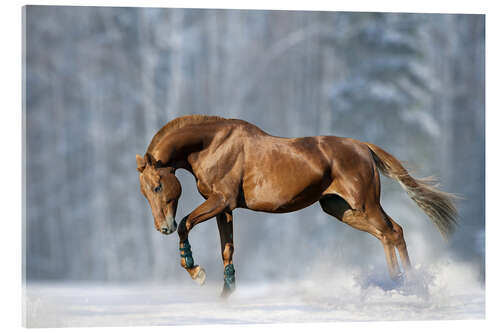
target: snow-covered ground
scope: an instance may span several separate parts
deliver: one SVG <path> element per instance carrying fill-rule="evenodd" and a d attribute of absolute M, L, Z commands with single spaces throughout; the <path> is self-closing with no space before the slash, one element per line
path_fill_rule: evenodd
<path fill-rule="evenodd" d="M 236 292 L 227 300 L 222 300 L 219 296 L 222 284 L 208 283 L 200 287 L 191 281 L 183 282 L 178 285 L 167 284 L 113 285 L 29 283 L 25 291 L 25 302 L 26 326 L 31 327 L 170 325 L 225 323 L 233 324 L 309 322 L 354 321 L 464 319 L 484 319 L 485 307 L 485 290 L 468 267 L 455 264 L 441 264 L 434 267 L 416 268 L 412 278 L 401 284 L 387 280 L 384 274 L 374 272 L 345 272 L 334 275 L 329 278 L 265 283 L 238 283 Z"/>

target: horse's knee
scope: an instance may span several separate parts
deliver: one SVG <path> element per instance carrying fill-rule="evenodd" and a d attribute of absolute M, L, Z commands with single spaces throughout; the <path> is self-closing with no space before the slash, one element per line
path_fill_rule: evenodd
<path fill-rule="evenodd" d="M 232 260 L 232 256 L 234 251 L 234 247 L 232 243 L 226 243 L 222 254 L 223 260 L 225 265 L 230 264 Z"/>

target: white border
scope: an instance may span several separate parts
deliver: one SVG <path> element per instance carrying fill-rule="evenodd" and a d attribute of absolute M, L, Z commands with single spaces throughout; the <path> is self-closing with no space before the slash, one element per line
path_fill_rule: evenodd
<path fill-rule="evenodd" d="M 498 103 L 498 64 L 500 57 L 498 46 L 499 16 L 494 1 L 381 1 L 361 1 L 353 0 L 329 3 L 315 0 L 301 1 L 223 1 L 219 0 L 201 1 L 130 1 L 91 0 L 89 1 L 32 1 L 25 3 L 18 1 L 10 1 L 8 5 L 3 4 L 0 21 L 2 25 L 1 53 L 3 70 L 1 92 L 2 100 L 1 123 L 2 184 L 1 188 L 2 216 L 0 249 L 1 285 L 1 326 L 10 330 L 21 330 L 21 173 L 21 6 L 26 4 L 53 5 L 86 5 L 152 7 L 217 8 L 310 10 L 355 11 L 423 12 L 444 13 L 486 13 L 486 48 L 487 52 L 486 59 L 487 100 L 486 113 L 486 145 L 487 163 L 486 178 L 487 268 L 487 292 L 486 321 L 449 321 L 350 323 L 321 324 L 226 326 L 215 325 L 199 326 L 120 328 L 95 328 L 91 331 L 119 332 L 135 330 L 181 332 L 202 331 L 246 331 L 258 329 L 269 332 L 278 330 L 301 331 L 308 329 L 323 331 L 339 330 L 343 332 L 362 331 L 379 332 L 396 329 L 412 332 L 447 330 L 491 332 L 498 323 L 500 305 L 498 299 L 499 294 L 498 258 L 498 223 L 495 209 L 499 177 L 496 173 L 500 168 L 498 156 L 498 116 L 500 109 Z M 60 332 L 73 331 L 77 329 L 59 329 Z"/>
<path fill-rule="evenodd" d="M 485 13 L 487 9 L 493 9 L 489 1 L 432 1 L 428 0 L 414 1 L 396 1 L 380 0 L 376 1 L 362 0 L 353 0 L 329 3 L 319 0 L 298 1 L 268 0 L 239 1 L 219 0 L 200 1 L 186 0 L 182 1 L 178 0 L 158 1 L 147 0 L 143 1 L 131 0 L 92 0 L 84 1 L 80 0 L 62 1 L 40 1 L 34 0 L 27 3 L 15 1 L 20 4 L 41 5 L 64 5 L 87 6 L 156 7 L 199 8 L 219 8 L 242 9 L 273 9 L 296 10 L 317 10 L 340 11 L 355 11 L 404 12 L 447 13 Z"/>

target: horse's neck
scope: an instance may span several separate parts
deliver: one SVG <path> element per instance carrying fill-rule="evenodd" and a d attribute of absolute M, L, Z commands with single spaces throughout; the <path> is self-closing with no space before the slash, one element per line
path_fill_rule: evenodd
<path fill-rule="evenodd" d="M 180 167 L 184 168 L 188 167 L 188 159 L 189 155 L 201 151 L 212 139 L 216 132 L 212 130 L 204 130 L 201 128 L 197 127 L 195 131 L 189 128 L 179 129 L 165 136 L 153 153 L 156 159 L 161 161 L 164 164 L 175 167 Z"/>

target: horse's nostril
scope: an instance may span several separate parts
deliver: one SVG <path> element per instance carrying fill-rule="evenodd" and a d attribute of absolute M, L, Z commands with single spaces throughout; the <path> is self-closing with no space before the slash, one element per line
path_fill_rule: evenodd
<path fill-rule="evenodd" d="M 168 229 L 166 228 L 162 228 L 161 231 L 163 233 L 168 233 Z"/>

